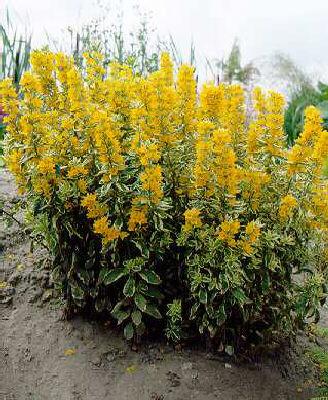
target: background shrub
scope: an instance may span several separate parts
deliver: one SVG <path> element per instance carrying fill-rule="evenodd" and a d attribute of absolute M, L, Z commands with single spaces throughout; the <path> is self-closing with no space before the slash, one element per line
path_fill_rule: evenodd
<path fill-rule="evenodd" d="M 7 78 L 12 78 L 13 82 L 18 85 L 22 75 L 29 67 L 29 60 L 31 48 L 31 35 L 26 32 L 23 34 L 19 34 L 11 19 L 9 11 L 7 10 L 0 20 L 0 41 L 1 45 L 0 54 L 0 80 Z"/>
<path fill-rule="evenodd" d="M 134 74 L 130 67 L 115 62 L 105 69 L 100 53 L 85 54 L 83 71 L 75 66 L 72 57 L 37 50 L 31 57 L 32 71 L 24 74 L 19 98 L 9 80 L 1 83 L 1 94 L 7 114 L 6 161 L 21 191 L 25 192 L 30 208 L 27 217 L 34 225 L 34 234 L 44 239 L 53 255 L 53 275 L 67 301 L 67 309 L 111 314 L 123 328 L 127 339 L 137 338 L 144 333 L 165 332 L 170 340 L 177 341 L 202 336 L 220 346 L 232 346 L 237 350 L 262 342 L 277 340 L 292 334 L 310 318 L 318 319 L 320 306 L 326 299 L 327 244 L 326 240 L 328 209 L 327 182 L 321 175 L 323 162 L 328 153 L 328 133 L 322 129 L 320 114 L 314 107 L 307 108 L 304 129 L 292 148 L 286 149 L 283 128 L 284 99 L 280 94 L 255 89 L 253 99 L 255 113 L 251 121 L 246 121 L 244 91 L 239 85 L 205 84 L 198 94 L 193 67 L 182 65 L 174 78 L 172 63 L 167 53 L 162 54 L 160 70 L 143 77 Z"/>

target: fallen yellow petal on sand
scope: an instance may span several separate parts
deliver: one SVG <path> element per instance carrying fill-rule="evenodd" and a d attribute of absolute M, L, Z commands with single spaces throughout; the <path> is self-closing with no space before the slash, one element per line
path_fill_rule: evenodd
<path fill-rule="evenodd" d="M 65 350 L 64 353 L 65 356 L 71 356 L 75 354 L 76 354 L 77 350 L 73 348 L 69 348 Z"/>
<path fill-rule="evenodd" d="M 5 288 L 7 286 L 7 282 L 3 281 L 0 281 L 0 289 Z"/>
<path fill-rule="evenodd" d="M 126 372 L 131 373 L 132 373 L 136 372 L 137 368 L 137 366 L 135 365 L 130 365 L 132 366 L 128 366 L 126 369 Z"/>
<path fill-rule="evenodd" d="M 25 269 L 25 266 L 22 264 L 17 264 L 16 267 L 17 271 L 21 271 Z"/>

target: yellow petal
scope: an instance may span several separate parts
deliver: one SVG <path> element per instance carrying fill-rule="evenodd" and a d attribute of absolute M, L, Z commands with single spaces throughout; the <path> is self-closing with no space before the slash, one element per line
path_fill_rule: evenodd
<path fill-rule="evenodd" d="M 131 373 L 135 373 L 137 369 L 137 366 L 136 365 L 132 365 L 126 368 L 126 372 Z"/>
<path fill-rule="evenodd" d="M 65 350 L 64 353 L 65 356 L 71 356 L 75 354 L 76 354 L 77 350 L 72 348 L 69 348 Z"/>

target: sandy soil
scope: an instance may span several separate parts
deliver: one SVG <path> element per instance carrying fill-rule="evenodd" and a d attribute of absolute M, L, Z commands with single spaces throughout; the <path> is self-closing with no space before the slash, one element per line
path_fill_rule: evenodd
<path fill-rule="evenodd" d="M 17 223 L 7 229 L 0 221 L 0 280 L 8 283 L 0 289 L 0 400 L 137 400 L 207 400 L 222 399 L 227 400 L 310 399 L 314 371 L 304 353 L 307 339 L 303 336 L 293 348 L 284 350 L 282 357 L 268 357 L 255 363 L 242 364 L 212 356 L 204 352 L 187 350 L 177 351 L 161 343 L 145 344 L 139 352 L 132 351 L 120 335 L 104 324 L 76 318 L 71 321 L 61 321 L 61 303 L 52 297 L 52 281 L 43 263 L 47 253 L 38 249 L 31 253 L 29 240 Z M 10 176 L 6 171 L 0 169 L 0 195 L 5 195 L 10 203 L 16 200 L 15 186 Z"/>

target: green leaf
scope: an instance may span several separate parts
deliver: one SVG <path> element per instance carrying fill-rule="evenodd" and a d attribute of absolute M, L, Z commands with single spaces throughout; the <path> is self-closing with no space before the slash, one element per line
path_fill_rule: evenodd
<path fill-rule="evenodd" d="M 134 333 L 134 329 L 132 324 L 131 322 L 127 324 L 124 329 L 124 335 L 127 340 L 131 340 L 133 337 Z"/>
<path fill-rule="evenodd" d="M 224 304 L 221 304 L 217 312 L 216 311 L 216 315 L 218 322 L 218 324 L 219 326 L 223 324 L 227 317 L 227 315 L 225 309 Z"/>
<path fill-rule="evenodd" d="M 87 285 L 88 284 L 90 279 L 90 275 L 89 275 L 88 271 L 80 269 L 78 272 L 78 275 L 80 279 L 83 283 Z"/>
<path fill-rule="evenodd" d="M 71 294 L 74 299 L 84 299 L 84 292 L 82 288 L 78 286 L 71 286 Z"/>
<path fill-rule="evenodd" d="M 95 307 L 98 312 L 99 312 L 103 311 L 106 305 L 106 303 L 105 298 L 98 297 L 95 303 Z"/>
<path fill-rule="evenodd" d="M 136 311 L 133 311 L 131 315 L 133 323 L 135 324 L 133 325 L 139 326 L 142 321 L 142 315 L 140 311 L 138 310 L 134 310 Z"/>
<path fill-rule="evenodd" d="M 203 289 L 200 289 L 199 294 L 198 292 L 200 302 L 203 304 L 207 304 L 207 291 Z"/>
<path fill-rule="evenodd" d="M 150 271 L 147 271 L 139 272 L 139 274 L 146 282 L 150 284 L 157 285 L 161 283 L 161 280 L 159 276 L 154 272 L 149 270 Z"/>
<path fill-rule="evenodd" d="M 148 289 L 146 293 L 148 297 L 154 297 L 152 298 L 162 299 L 164 297 L 163 295 L 157 287 L 152 287 L 148 288 Z"/>
<path fill-rule="evenodd" d="M 139 243 L 133 240 L 132 239 L 132 243 L 134 243 L 136 247 L 137 247 L 140 252 L 141 255 L 147 259 L 149 256 L 149 250 L 147 246 L 142 243 Z"/>
<path fill-rule="evenodd" d="M 139 293 L 135 295 L 134 300 L 136 305 L 141 311 L 145 312 L 147 307 L 147 302 L 144 296 Z"/>
<path fill-rule="evenodd" d="M 123 305 L 123 301 L 119 301 L 114 307 L 111 312 L 111 314 L 115 314 L 117 311 L 121 310 L 121 308 Z"/>
<path fill-rule="evenodd" d="M 263 293 L 263 294 L 267 294 L 269 290 L 270 286 L 270 275 L 267 273 L 266 272 L 262 279 L 261 286 Z"/>
<path fill-rule="evenodd" d="M 127 281 L 123 289 L 123 292 L 126 297 L 132 297 L 134 295 L 135 291 L 135 280 L 133 276 L 130 276 Z"/>
<path fill-rule="evenodd" d="M 120 310 L 116 310 L 118 311 L 112 311 L 111 315 L 118 320 L 118 325 L 120 325 L 123 321 L 129 317 L 130 313 L 126 311 Z"/>
<path fill-rule="evenodd" d="M 119 269 L 115 269 L 104 272 L 103 274 L 99 276 L 99 279 L 106 285 L 108 285 L 115 282 L 121 278 L 123 275 L 124 277 L 125 272 L 123 268 L 117 268 Z"/>
<path fill-rule="evenodd" d="M 238 288 L 234 290 L 233 293 L 234 298 L 237 300 L 240 305 L 244 304 L 248 298 L 247 297 L 242 289 Z"/>
<path fill-rule="evenodd" d="M 149 250 L 147 246 L 145 244 L 136 242 L 137 241 L 132 240 L 132 243 L 134 243 L 136 247 L 137 247 L 140 252 L 141 255 L 147 259 L 149 256 Z"/>
<path fill-rule="evenodd" d="M 145 330 L 146 330 L 145 325 L 142 321 L 136 328 L 136 333 L 141 336 L 142 335 L 144 334 Z"/>
<path fill-rule="evenodd" d="M 147 306 L 145 312 L 146 313 L 151 316 L 157 319 L 161 319 L 162 318 L 161 314 L 158 309 L 157 307 L 152 304 L 147 304 Z"/>
<path fill-rule="evenodd" d="M 200 304 L 197 302 L 198 303 L 194 303 L 191 308 L 190 313 L 190 319 L 195 319 L 197 312 L 199 308 Z"/>
<path fill-rule="evenodd" d="M 90 288 L 89 293 L 91 297 L 95 299 L 98 294 L 99 290 L 98 291 L 98 287 L 92 287 L 94 288 Z"/>
<path fill-rule="evenodd" d="M 102 268 L 99 273 L 98 281 L 98 285 L 99 284 L 103 283 L 105 275 L 109 272 L 108 271 L 106 268 Z"/>
<path fill-rule="evenodd" d="M 233 346 L 229 345 L 228 345 L 226 346 L 225 347 L 225 351 L 229 356 L 233 356 L 234 352 L 234 350 Z"/>

